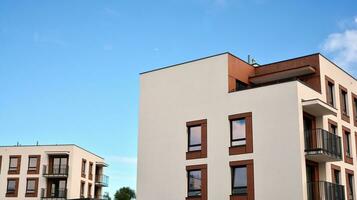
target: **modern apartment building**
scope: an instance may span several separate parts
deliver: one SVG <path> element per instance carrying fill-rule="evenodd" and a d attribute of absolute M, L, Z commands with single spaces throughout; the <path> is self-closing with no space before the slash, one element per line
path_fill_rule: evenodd
<path fill-rule="evenodd" d="M 103 158 L 96 155 L 76 145 L 27 145 L 23 146 L 17 145 L 15 146 L 0 146 L 0 200 L 7 200 L 13 199 L 24 200 L 33 200 L 44 199 L 60 200 L 85 198 L 90 199 L 101 199 L 103 187 L 108 186 L 108 177 L 104 175 L 104 167 L 107 166 Z"/>
<path fill-rule="evenodd" d="M 356 178 L 353 173 L 357 171 L 357 80 L 321 54 L 314 54 L 258 66 L 252 65 L 229 53 L 225 53 L 142 73 L 140 77 L 140 95 L 137 193 L 138 200 L 262 200 L 356 200 Z"/>

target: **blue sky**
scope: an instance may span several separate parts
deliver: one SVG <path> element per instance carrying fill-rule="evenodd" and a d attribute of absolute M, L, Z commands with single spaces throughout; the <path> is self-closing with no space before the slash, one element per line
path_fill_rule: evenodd
<path fill-rule="evenodd" d="M 105 157 L 110 166 L 107 171 L 111 178 L 109 190 L 113 193 L 115 189 L 127 185 L 135 188 L 136 176 L 136 160 L 138 99 L 139 95 L 138 80 L 140 72 L 188 60 L 228 51 L 244 59 L 250 54 L 261 64 L 317 52 L 321 52 L 356 76 L 357 56 L 357 4 L 355 0 L 336 1 L 304 0 L 298 1 L 274 0 L 192 0 L 188 1 L 180 0 L 151 1 L 119 0 L 27 1 L 1 0 L 0 8 L 0 145 L 25 144 L 32 144 L 74 143 Z"/>

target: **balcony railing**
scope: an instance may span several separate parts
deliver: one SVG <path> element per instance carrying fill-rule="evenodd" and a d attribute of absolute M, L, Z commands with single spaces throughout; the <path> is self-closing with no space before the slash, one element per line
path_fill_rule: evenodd
<path fill-rule="evenodd" d="M 67 197 L 67 190 L 65 189 L 59 189 L 51 191 L 48 191 L 44 188 L 42 188 L 41 191 L 41 199 L 66 199 Z"/>
<path fill-rule="evenodd" d="M 324 181 L 318 181 L 316 182 L 311 182 L 307 183 L 307 186 L 308 200 L 345 200 L 344 191 L 344 186 Z"/>
<path fill-rule="evenodd" d="M 109 181 L 109 177 L 105 175 L 101 174 L 97 175 L 95 177 L 95 183 L 96 185 L 100 185 L 104 187 L 108 187 Z"/>
<path fill-rule="evenodd" d="M 306 157 L 317 162 L 329 162 L 342 160 L 342 158 L 341 137 L 337 135 L 331 133 L 323 129 L 313 129 L 315 130 L 311 130 L 305 131 L 305 149 Z"/>
<path fill-rule="evenodd" d="M 68 165 L 61 165 L 49 167 L 46 166 L 48 165 L 44 165 L 43 168 L 43 175 L 46 177 L 67 177 L 68 175 Z"/>

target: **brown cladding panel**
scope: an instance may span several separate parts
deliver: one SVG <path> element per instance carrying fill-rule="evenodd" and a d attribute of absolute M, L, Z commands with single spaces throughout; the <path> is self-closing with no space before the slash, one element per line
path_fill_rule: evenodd
<path fill-rule="evenodd" d="M 315 90 L 321 93 L 321 86 L 320 69 L 319 54 L 315 54 L 307 56 L 292 59 L 278 62 L 260 66 L 255 68 L 255 76 L 260 76 L 264 75 L 292 69 L 309 66 L 313 67 L 316 71 L 314 74 L 302 76 L 298 77 L 299 79 Z"/>
<path fill-rule="evenodd" d="M 249 77 L 255 73 L 255 68 L 238 58 L 230 54 L 228 54 L 228 87 L 229 91 L 235 91 L 236 87 L 236 80 L 238 80 L 244 83 L 249 84 Z"/>

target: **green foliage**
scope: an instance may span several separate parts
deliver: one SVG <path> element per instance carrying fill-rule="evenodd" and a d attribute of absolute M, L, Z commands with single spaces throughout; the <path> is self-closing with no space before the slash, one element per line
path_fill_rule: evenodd
<path fill-rule="evenodd" d="M 116 200 L 131 200 L 136 198 L 136 196 L 135 191 L 128 187 L 123 187 L 121 188 L 115 193 L 114 198 Z"/>

